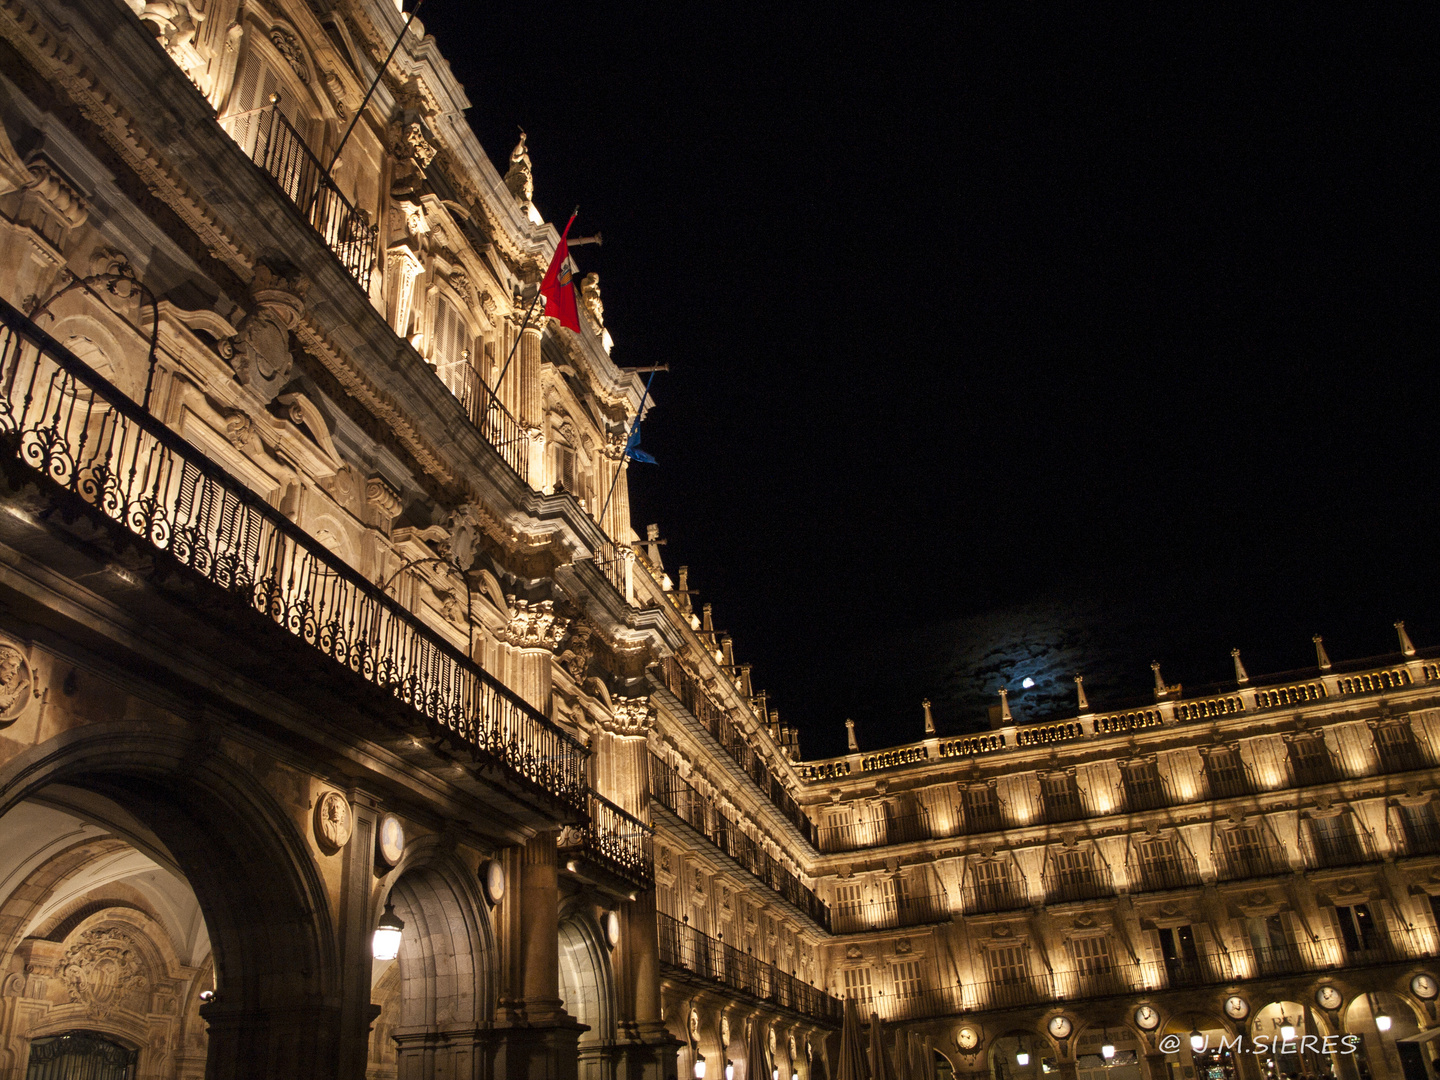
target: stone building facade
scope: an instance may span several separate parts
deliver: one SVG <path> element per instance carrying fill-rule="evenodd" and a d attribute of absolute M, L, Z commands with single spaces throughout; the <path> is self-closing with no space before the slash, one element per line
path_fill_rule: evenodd
<path fill-rule="evenodd" d="M 1431 805 L 1436 666 L 1408 646 L 1397 658 L 1187 700 L 1161 682 L 1154 707 L 948 739 L 809 763 L 676 565 L 666 569 L 658 531 L 631 527 L 624 446 L 647 399 L 606 325 L 596 278 L 586 281 L 580 334 L 543 318 L 532 297 L 557 243 L 523 139 L 500 173 L 463 120 L 468 101 L 433 40 L 388 0 L 0 0 L 0 1076 L 633 1078 L 820 1079 L 837 1074 L 843 999 L 872 1014 L 905 1065 L 965 1075 L 1083 1074 L 1113 1037 L 1116 1067 L 1152 1078 L 1197 1064 L 1158 1045 L 1173 1030 L 1260 1035 L 1280 1016 L 1309 1032 L 1362 1034 L 1364 1054 L 1335 1057 L 1342 1075 L 1384 1074 L 1400 1038 L 1433 1024 L 1439 845 Z M 381 960 L 371 935 L 399 921 L 397 956 Z"/>

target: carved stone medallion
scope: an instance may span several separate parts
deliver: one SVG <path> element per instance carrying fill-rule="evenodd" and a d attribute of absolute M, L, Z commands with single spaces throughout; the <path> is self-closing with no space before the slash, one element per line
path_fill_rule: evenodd
<path fill-rule="evenodd" d="M 33 681 L 31 671 L 19 644 L 8 639 L 0 639 L 0 726 L 14 721 L 31 701 Z"/>
<path fill-rule="evenodd" d="M 60 966 L 60 974 L 68 989 L 72 1001 L 83 1005 L 92 1018 L 104 1019 L 131 995 L 145 990 L 148 980 L 133 941 L 125 932 L 117 928 L 105 928 L 85 932 L 66 954 Z"/>
<path fill-rule="evenodd" d="M 353 830 L 353 815 L 347 799 L 338 791 L 328 791 L 317 801 L 314 826 L 317 841 L 324 850 L 334 852 L 344 847 L 351 837 Z"/>
<path fill-rule="evenodd" d="M 692 1008 L 689 1015 L 689 1028 L 690 1036 L 692 1041 L 698 1041 L 700 1036 L 700 1020 L 698 1012 Z"/>
<path fill-rule="evenodd" d="M 730 1019 L 728 1015 L 722 1016 L 720 1030 L 722 1047 L 726 1047 L 729 1045 L 731 1036 Z"/>

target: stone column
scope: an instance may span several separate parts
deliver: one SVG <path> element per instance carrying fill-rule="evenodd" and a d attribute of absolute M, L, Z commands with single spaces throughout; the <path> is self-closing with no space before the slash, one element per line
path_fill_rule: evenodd
<path fill-rule="evenodd" d="M 522 329 L 516 362 L 516 417 L 522 427 L 531 432 L 529 452 L 528 484 L 537 490 L 544 486 L 544 469 L 545 443 L 543 437 L 543 404 L 540 385 L 541 357 L 541 342 L 545 318 L 536 316 Z"/>
<path fill-rule="evenodd" d="M 549 1022 L 564 1015 L 559 992 L 558 951 L 558 884 L 556 834 L 548 831 L 532 838 L 524 849 L 521 861 L 521 926 L 523 993 L 526 1014 L 532 1024 Z"/>
<path fill-rule="evenodd" d="M 371 943 L 373 932 L 372 917 L 375 883 L 373 870 L 377 816 L 372 806 L 358 804 L 353 791 L 349 800 L 353 817 L 353 830 L 342 856 L 339 922 L 343 986 L 341 1012 L 340 1076 L 364 1076 L 367 1066 L 371 1026 L 381 1011 L 371 1003 L 373 961 Z"/>

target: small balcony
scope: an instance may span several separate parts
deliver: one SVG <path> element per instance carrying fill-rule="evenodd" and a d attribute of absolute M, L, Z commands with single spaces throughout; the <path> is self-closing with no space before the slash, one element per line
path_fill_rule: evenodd
<path fill-rule="evenodd" d="M 824 853 L 842 852 L 877 846 L 898 844 L 928 840 L 932 838 L 929 815 L 922 811 L 907 815 L 883 816 L 856 822 L 822 827 L 817 830 L 818 850 Z"/>
<path fill-rule="evenodd" d="M 1214 851 L 1214 858 L 1218 881 L 1234 881 L 1288 874 L 1290 869 L 1289 861 L 1281 847 L 1266 844 Z"/>
<path fill-rule="evenodd" d="M 1341 824 L 1333 829 L 1318 829 L 1314 821 L 1300 831 L 1300 849 L 1307 869 L 1337 868 L 1379 862 L 1380 857 L 1368 833 L 1346 817 L 1337 819 Z"/>
<path fill-rule="evenodd" d="M 742 994 L 818 1021 L 827 1027 L 839 1026 L 843 1015 L 843 1004 L 826 992 L 696 929 L 664 913 L 656 913 L 660 965 L 704 983 L 718 983 Z"/>
<path fill-rule="evenodd" d="M 1085 871 L 1049 871 L 1043 879 L 1046 903 L 1051 904 L 1108 898 L 1117 895 L 1109 870 L 1096 867 Z"/>
<path fill-rule="evenodd" d="M 1032 905 L 1024 882 L 1008 878 L 1003 880 L 974 883 L 962 887 L 960 898 L 960 911 L 967 915 L 986 914 L 1026 909 Z"/>
<path fill-rule="evenodd" d="M 1402 857 L 1433 856 L 1440 855 L 1440 824 L 1433 820 L 1419 821 L 1392 821 L 1388 829 L 1391 845 L 1396 854 Z"/>
<path fill-rule="evenodd" d="M 1198 867 L 1192 859 L 1179 857 L 1160 861 L 1132 863 L 1130 867 L 1131 890 L 1150 892 L 1198 887 L 1201 883 Z"/>
<path fill-rule="evenodd" d="M 652 830 L 642 822 L 611 802 L 592 791 L 587 796 L 587 822 L 583 825 L 562 830 L 559 847 L 562 858 L 579 863 L 584 861 L 608 874 L 644 889 L 652 888 L 654 881 Z"/>
<path fill-rule="evenodd" d="M 948 922 L 952 917 L 948 897 L 942 893 L 921 896 L 890 898 L 874 901 L 860 901 L 837 905 L 832 915 L 834 933 L 840 934 Z"/>

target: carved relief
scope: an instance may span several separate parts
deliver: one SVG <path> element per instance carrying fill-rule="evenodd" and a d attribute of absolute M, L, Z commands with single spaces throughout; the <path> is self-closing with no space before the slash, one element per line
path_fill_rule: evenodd
<path fill-rule="evenodd" d="M 60 965 L 60 975 L 67 987 L 72 1001 L 83 1005 L 91 1017 L 101 1020 L 123 1005 L 127 997 L 146 990 L 148 980 L 133 940 L 118 927 L 86 931 L 68 951 Z"/>
<path fill-rule="evenodd" d="M 17 642 L 0 638 L 0 725 L 16 719 L 30 702 L 32 698 L 33 677 L 23 651 Z"/>
<path fill-rule="evenodd" d="M 721 1042 L 722 1048 L 729 1045 L 731 1038 L 731 1029 L 729 1015 L 722 1016 L 720 1029 L 721 1035 Z"/>
<path fill-rule="evenodd" d="M 309 73 L 304 61 L 304 53 L 295 35 L 280 27 L 276 27 L 269 33 L 269 39 L 275 48 L 301 81 L 308 85 L 309 81 Z"/>
<path fill-rule="evenodd" d="M 526 145 L 527 135 L 522 131 L 518 142 L 511 154 L 509 168 L 504 178 L 505 187 L 527 213 L 533 203 L 534 188 L 532 166 Z"/>
<path fill-rule="evenodd" d="M 510 609 L 510 619 L 502 635 L 505 641 L 513 645 L 530 648 L 537 647 L 555 650 L 562 639 L 570 620 L 555 614 L 553 602 L 548 600 L 531 605 L 529 601 L 508 595 L 506 599 Z"/>
<path fill-rule="evenodd" d="M 353 833 L 353 814 L 346 798 L 338 791 L 329 791 L 318 800 L 315 813 L 315 833 L 317 841 L 323 849 L 333 853 L 344 847 Z"/>
<path fill-rule="evenodd" d="M 581 285 L 581 302 L 597 333 L 604 330 L 603 305 L 600 289 L 600 278 L 598 273 L 590 272 L 583 278 Z"/>
<path fill-rule="evenodd" d="M 404 508 L 400 493 L 381 476 L 377 474 L 367 478 L 365 485 L 365 498 L 376 520 L 387 529 Z"/>
<path fill-rule="evenodd" d="M 188 75 L 205 65 L 205 60 L 196 47 L 195 41 L 206 15 L 186 0 L 129 0 L 129 6 L 157 38 L 175 63 Z"/>
<path fill-rule="evenodd" d="M 613 720 L 607 724 L 602 719 L 602 727 L 611 734 L 630 737 L 645 736 L 652 729 L 656 716 L 656 711 L 646 696 L 630 698 L 617 695 L 613 700 Z"/>
<path fill-rule="evenodd" d="M 593 629 L 588 623 L 578 622 L 558 659 L 559 663 L 576 682 L 581 682 L 584 678 L 596 649 L 596 645 L 593 639 Z"/>
<path fill-rule="evenodd" d="M 304 279 L 284 280 L 262 266 L 257 270 L 252 286 L 253 308 L 240 323 L 238 333 L 229 342 L 229 359 L 237 381 L 255 391 L 267 404 L 275 398 L 289 379 L 293 365 L 288 333 L 297 326 L 308 283 Z"/>

